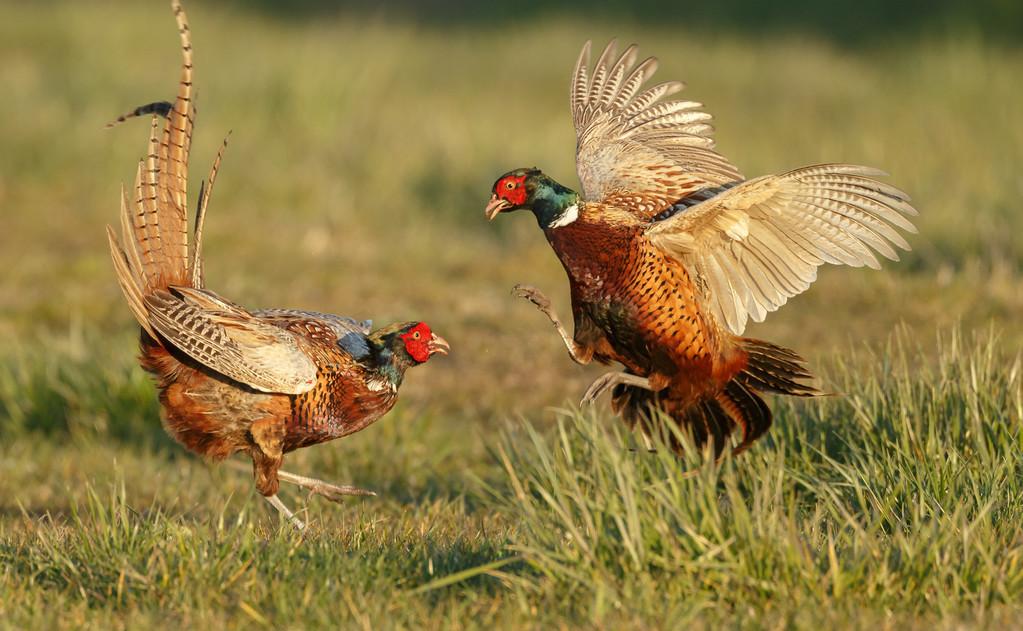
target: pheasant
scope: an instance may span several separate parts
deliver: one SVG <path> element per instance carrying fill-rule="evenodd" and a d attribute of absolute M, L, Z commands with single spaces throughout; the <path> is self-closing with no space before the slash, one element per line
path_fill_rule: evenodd
<path fill-rule="evenodd" d="M 638 63 L 634 44 L 617 57 L 613 40 L 591 67 L 589 41 L 582 48 L 570 86 L 570 104 L 577 137 L 576 164 L 582 192 L 573 191 L 535 168 L 516 169 L 497 178 L 485 214 L 491 221 L 502 212 L 529 209 L 568 274 L 575 333 L 570 336 L 543 292 L 520 284 L 514 291 L 540 308 L 554 324 L 575 362 L 619 362 L 625 370 L 605 374 L 591 385 L 582 399 L 586 404 L 611 389 L 613 410 L 647 437 L 665 415 L 691 434 L 695 446 L 711 445 L 717 458 L 739 427 L 743 433 L 731 452 L 740 454 L 769 429 L 773 416 L 760 394 L 768 392 L 807 397 L 821 395 L 799 354 L 771 343 L 742 336 L 749 318 L 757 322 L 811 285 L 822 263 L 880 268 L 876 254 L 898 261 L 897 248 L 910 249 L 899 230 L 916 232 L 908 217 L 917 214 L 905 193 L 876 179 L 883 171 L 849 164 L 823 164 L 746 180 L 727 159 L 715 151 L 709 114 L 693 101 L 663 99 L 683 89 L 680 82 L 666 82 L 644 88 L 658 65 L 653 56 Z M 682 444 L 668 432 L 673 450 L 681 454 Z"/>
<path fill-rule="evenodd" d="M 133 315 L 141 326 L 141 366 L 154 376 L 159 388 L 163 424 L 168 433 L 190 451 L 217 462 L 242 451 L 252 458 L 256 488 L 281 515 L 300 529 L 305 526 L 276 496 L 282 479 L 338 502 L 344 495 L 373 495 L 357 487 L 336 485 L 279 470 L 285 453 L 352 434 L 370 425 L 393 408 L 406 370 L 450 349 L 448 343 L 422 322 L 404 322 L 372 330 L 369 323 L 333 315 L 286 309 L 248 310 L 205 288 L 201 231 L 226 143 L 220 148 L 206 183 L 200 188 L 191 249 L 188 244 L 187 189 L 188 165 L 194 118 L 191 37 L 185 13 L 177 0 L 173 4 L 184 57 L 176 101 L 145 104 L 117 120 L 153 113 L 147 156 L 138 163 L 133 202 L 122 187 L 120 238 L 108 225 L 107 232 L 117 279 Z"/>

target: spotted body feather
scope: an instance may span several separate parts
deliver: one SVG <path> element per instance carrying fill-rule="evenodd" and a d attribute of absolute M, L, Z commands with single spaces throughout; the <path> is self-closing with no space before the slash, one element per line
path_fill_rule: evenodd
<path fill-rule="evenodd" d="M 715 148 L 709 116 L 696 101 L 664 100 L 684 88 L 680 82 L 665 82 L 643 89 L 657 67 L 656 58 L 639 61 L 635 45 L 618 55 L 613 40 L 591 65 L 589 42 L 582 48 L 570 86 L 570 105 L 576 133 L 576 163 L 581 189 L 578 194 L 534 168 L 510 171 L 496 181 L 485 213 L 491 220 L 504 211 L 531 210 L 569 276 L 575 329 L 570 336 L 541 291 L 521 286 L 517 292 L 538 306 L 553 321 L 575 362 L 620 362 L 626 371 L 604 375 L 588 389 L 584 402 L 610 388 L 613 407 L 631 424 L 651 432 L 664 414 L 720 455 L 734 431 L 742 431 L 736 454 L 749 447 L 771 424 L 771 412 L 759 394 L 769 392 L 798 396 L 819 395 L 804 361 L 793 351 L 742 335 L 749 320 L 759 321 L 810 286 L 823 263 L 880 267 L 876 254 L 897 261 L 897 249 L 910 249 L 900 231 L 916 231 L 907 217 L 917 214 L 905 193 L 878 180 L 880 170 L 848 164 L 822 164 L 747 180 Z"/>

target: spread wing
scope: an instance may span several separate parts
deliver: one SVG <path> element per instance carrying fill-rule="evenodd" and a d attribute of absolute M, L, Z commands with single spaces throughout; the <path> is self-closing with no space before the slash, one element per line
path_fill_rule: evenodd
<path fill-rule="evenodd" d="M 570 99 L 577 140 L 576 163 L 584 200 L 611 204 L 627 209 L 646 221 L 694 191 L 741 180 L 742 176 L 728 160 L 714 151 L 710 114 L 702 111 L 700 103 L 682 100 L 661 100 L 683 89 L 681 82 L 661 82 L 644 90 L 643 85 L 656 71 L 657 59 L 650 57 L 636 65 L 637 48 L 632 44 L 615 60 L 616 42 L 611 41 L 594 65 L 590 67 L 590 41 L 583 46 L 572 80 Z"/>
<path fill-rule="evenodd" d="M 908 251 L 910 247 L 896 229 L 917 232 L 906 216 L 918 214 L 904 192 L 871 178 L 886 174 L 871 168 L 841 164 L 809 166 L 780 175 L 766 176 L 746 181 L 665 220 L 650 225 L 645 234 L 653 244 L 684 264 L 704 292 L 706 303 L 719 322 L 736 334 L 742 334 L 749 316 L 758 321 L 807 288 L 816 278 L 817 268 L 824 263 L 880 268 L 875 252 L 891 260 L 899 260 L 894 246 Z"/>
<path fill-rule="evenodd" d="M 144 297 L 149 323 L 157 332 L 174 346 L 199 363 L 234 380 L 264 392 L 298 394 L 308 391 L 315 385 L 317 365 L 301 348 L 294 334 L 275 325 L 262 322 L 244 309 L 221 298 L 211 291 L 172 287 L 172 291 L 158 290 Z"/>

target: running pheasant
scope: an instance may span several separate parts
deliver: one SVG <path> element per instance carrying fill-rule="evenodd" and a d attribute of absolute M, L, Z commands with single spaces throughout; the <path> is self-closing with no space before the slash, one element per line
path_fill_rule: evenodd
<path fill-rule="evenodd" d="M 898 261 L 895 248 L 910 249 L 896 228 L 916 232 L 906 215 L 917 215 L 904 192 L 874 179 L 885 174 L 875 169 L 844 164 L 822 164 L 746 181 L 729 161 L 714 150 L 710 117 L 697 102 L 661 99 L 683 89 L 680 82 L 665 82 L 643 89 L 658 64 L 653 57 L 638 63 L 635 45 L 617 57 L 613 40 L 590 68 L 590 43 L 583 47 L 571 83 L 570 100 L 577 141 L 576 163 L 582 193 L 576 193 L 534 168 L 513 170 L 497 179 L 485 215 L 492 220 L 501 212 L 530 209 L 569 276 L 575 331 L 570 337 L 546 297 L 534 287 L 516 286 L 516 292 L 536 304 L 553 322 L 575 362 L 620 362 L 626 370 L 606 374 L 591 385 L 582 400 L 589 403 L 611 388 L 613 409 L 632 426 L 639 424 L 645 435 L 654 430 L 659 409 L 691 434 L 698 447 L 710 443 L 719 456 L 734 430 L 741 427 L 742 437 L 732 452 L 740 453 L 767 431 L 773 418 L 760 393 L 771 392 L 797 396 L 819 396 L 803 359 L 793 351 L 742 335 L 748 320 L 760 321 L 815 281 L 818 266 L 827 263 L 880 268 L 875 252 Z"/>
<path fill-rule="evenodd" d="M 211 168 L 207 185 L 200 188 L 191 252 L 188 247 L 187 184 L 189 152 L 195 115 L 192 84 L 192 51 L 187 20 L 179 1 L 172 2 L 177 21 L 184 59 L 176 102 L 149 103 L 118 119 L 153 113 L 147 157 L 138 164 L 133 204 L 122 190 L 121 238 L 108 225 L 108 237 L 117 278 L 131 311 L 141 326 L 141 365 L 157 380 L 166 431 L 189 450 L 218 462 L 240 451 L 252 456 L 256 488 L 286 518 L 301 529 L 305 525 L 287 509 L 277 496 L 280 480 L 291 482 L 336 501 L 345 495 L 372 495 L 370 491 L 332 484 L 280 471 L 284 453 L 358 432 L 392 409 L 406 370 L 448 350 L 448 344 L 423 322 L 406 322 L 371 330 L 370 323 L 337 316 L 294 310 L 248 310 L 205 288 L 201 249 L 204 218 L 224 149 L 223 145 Z M 158 117 L 167 117 L 161 131 Z"/>

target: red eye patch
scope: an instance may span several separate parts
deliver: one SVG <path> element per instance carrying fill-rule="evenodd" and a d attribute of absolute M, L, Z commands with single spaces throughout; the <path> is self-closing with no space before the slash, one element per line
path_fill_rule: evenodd
<path fill-rule="evenodd" d="M 494 192 L 499 198 L 504 199 L 515 205 L 520 205 L 525 203 L 527 198 L 527 192 L 524 183 L 527 175 L 519 176 L 508 176 L 499 181 L 496 186 Z"/>
<path fill-rule="evenodd" d="M 430 355 L 429 348 L 429 342 L 432 335 L 432 331 L 426 323 L 420 322 L 401 336 L 405 344 L 406 351 L 418 362 L 424 362 L 428 360 Z"/>

